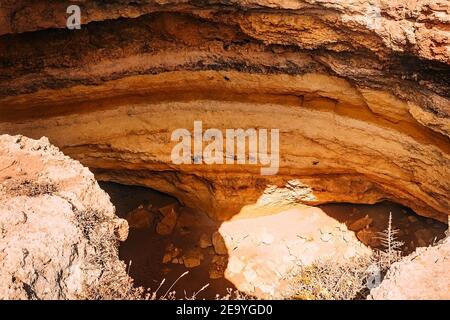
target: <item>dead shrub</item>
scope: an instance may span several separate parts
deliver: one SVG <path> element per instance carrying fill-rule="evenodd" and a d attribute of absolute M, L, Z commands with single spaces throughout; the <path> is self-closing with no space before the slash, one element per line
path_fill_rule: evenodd
<path fill-rule="evenodd" d="M 291 274 L 290 290 L 289 298 L 293 299 L 308 300 L 347 300 L 356 299 L 364 294 L 365 289 L 368 276 L 369 275 L 367 271 L 372 262 L 370 256 L 363 256 L 354 258 L 348 261 L 338 262 L 334 260 L 319 261 L 309 266 L 301 267 L 297 273 Z"/>
<path fill-rule="evenodd" d="M 369 292 L 371 285 L 378 286 L 393 263 L 399 261 L 402 257 L 402 253 L 401 249 L 403 242 L 397 240 L 397 235 L 399 231 L 392 227 L 392 214 L 390 213 L 387 227 L 384 231 L 379 233 L 378 238 L 381 242 L 383 249 L 379 250 L 375 250 L 372 256 L 361 256 L 345 261 L 338 262 L 334 260 L 329 260 L 319 261 L 308 266 L 299 267 L 299 270 L 291 272 L 290 279 L 290 288 L 288 293 L 288 297 L 293 299 L 310 300 L 347 300 L 365 298 Z"/>

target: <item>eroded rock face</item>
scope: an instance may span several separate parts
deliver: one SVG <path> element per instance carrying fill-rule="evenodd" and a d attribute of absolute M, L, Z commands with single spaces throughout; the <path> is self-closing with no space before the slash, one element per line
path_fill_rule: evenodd
<path fill-rule="evenodd" d="M 394 264 L 388 272 L 386 277 L 378 287 L 372 290 L 368 299 L 383 300 L 403 300 L 407 299 L 414 300 L 420 300 L 435 299 L 446 300 L 450 299 L 450 277 L 448 273 L 450 265 L 450 237 L 448 237 L 436 246 L 424 248 L 418 248 L 414 253 Z"/>
<path fill-rule="evenodd" d="M 100 189 L 92 173 L 78 162 L 66 157 L 55 147 L 49 144 L 47 139 L 33 140 L 20 136 L 0 135 L 0 299 L 80 299 L 89 298 L 89 292 L 107 279 L 114 279 L 119 287 L 121 282 L 125 283 L 129 282 L 124 263 L 118 259 L 117 239 L 125 240 L 128 233 L 128 226 L 125 220 L 116 217 L 114 208 L 105 192 Z"/>
<path fill-rule="evenodd" d="M 446 222 L 450 207 L 450 61 L 449 42 L 450 9 L 448 1 L 382 1 L 364 2 L 328 0 L 302 1 L 184 1 L 142 1 L 130 7 L 129 1 L 81 2 L 83 27 L 78 32 L 64 29 L 66 14 L 62 4 L 37 1 L 2 1 L 0 8 L 0 132 L 38 137 L 46 136 L 66 153 L 92 169 L 99 179 L 148 186 L 175 196 L 185 204 L 201 209 L 219 220 L 229 219 L 245 205 L 280 196 L 309 204 L 340 201 L 366 203 L 389 199 L 413 208 L 417 213 Z M 192 129 L 194 120 L 201 120 L 207 128 L 280 128 L 280 170 L 277 176 L 259 176 L 259 168 L 252 165 L 173 165 L 169 156 L 175 143 L 170 141 L 171 132 L 178 128 Z M 293 193 L 302 195 L 297 199 L 288 196 Z M 294 179 L 299 185 L 288 185 Z"/>

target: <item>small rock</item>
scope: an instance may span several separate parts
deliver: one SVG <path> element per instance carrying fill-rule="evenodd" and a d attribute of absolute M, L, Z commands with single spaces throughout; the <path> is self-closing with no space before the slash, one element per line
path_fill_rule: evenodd
<path fill-rule="evenodd" d="M 174 209 L 173 208 L 169 211 L 171 212 L 166 212 L 163 214 L 163 218 L 158 224 L 156 228 L 156 232 L 160 235 L 170 235 L 173 231 L 176 225 L 177 219 L 177 215 Z"/>
<path fill-rule="evenodd" d="M 415 223 L 419 220 L 414 216 L 408 216 L 407 218 L 410 223 Z"/>
<path fill-rule="evenodd" d="M 171 214 L 172 211 L 177 211 L 177 204 L 175 203 L 171 203 L 171 204 L 164 206 L 160 208 L 159 207 L 159 211 L 164 217 L 170 214 Z"/>
<path fill-rule="evenodd" d="M 373 221 L 374 220 L 367 215 L 366 216 L 355 221 L 351 224 L 350 223 L 349 229 L 355 232 L 363 229 L 369 226 Z"/>
<path fill-rule="evenodd" d="M 150 227 L 151 225 L 153 220 L 153 216 L 151 212 L 147 210 L 141 205 L 139 207 L 133 210 L 127 214 L 126 219 L 128 222 L 130 228 L 139 229 L 151 228 Z"/>
<path fill-rule="evenodd" d="M 212 260 L 209 270 L 209 275 L 210 279 L 218 279 L 223 277 L 225 270 L 227 266 L 227 257 L 225 256 L 215 255 Z"/>
<path fill-rule="evenodd" d="M 223 261 L 227 258 L 222 255 L 214 255 L 211 261 L 212 263 L 216 263 L 220 261 Z"/>
<path fill-rule="evenodd" d="M 203 249 L 207 248 L 213 245 L 212 244 L 210 237 L 206 233 L 202 233 L 199 240 L 199 247 Z"/>
<path fill-rule="evenodd" d="M 228 254 L 228 251 L 224 240 L 221 234 L 217 231 L 213 233 L 212 238 L 212 243 L 214 247 L 215 252 L 220 255 L 224 255 Z"/>
<path fill-rule="evenodd" d="M 289 182 L 285 185 L 288 187 L 298 187 L 302 185 L 302 184 L 298 179 L 295 179 L 288 181 Z"/>
<path fill-rule="evenodd" d="M 128 236 L 129 230 L 129 226 L 128 222 L 124 219 L 115 219 L 115 221 L 114 234 L 117 240 L 122 242 L 126 240 Z"/>
<path fill-rule="evenodd" d="M 190 250 L 183 256 L 183 260 L 185 267 L 189 268 L 193 268 L 199 266 L 204 258 L 204 257 L 202 253 L 199 248 L 195 248 Z"/>
<path fill-rule="evenodd" d="M 380 246 L 381 243 L 379 238 L 376 233 L 372 231 L 367 229 L 364 229 L 357 232 L 357 238 L 363 243 L 367 246 L 373 247 L 377 247 Z"/>
<path fill-rule="evenodd" d="M 172 260 L 180 255 L 182 251 L 182 249 L 176 247 L 171 243 L 166 247 L 162 262 L 165 264 L 171 262 Z"/>
<path fill-rule="evenodd" d="M 167 254 L 164 254 L 162 261 L 163 264 L 165 264 L 169 263 L 172 259 L 172 255 L 169 253 L 165 253 Z"/>

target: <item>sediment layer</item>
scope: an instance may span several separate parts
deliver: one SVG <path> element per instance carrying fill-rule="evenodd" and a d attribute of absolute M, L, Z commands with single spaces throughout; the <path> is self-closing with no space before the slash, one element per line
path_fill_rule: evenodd
<path fill-rule="evenodd" d="M 246 205 L 269 198 L 281 202 L 297 201 L 313 204 L 328 202 L 374 203 L 386 199 L 401 203 L 424 215 L 446 222 L 450 209 L 450 80 L 449 51 L 450 9 L 447 2 L 419 1 L 412 5 L 406 1 L 377 1 L 371 6 L 345 1 L 255 1 L 224 2 L 188 1 L 141 2 L 130 7 L 128 1 L 114 1 L 106 5 L 99 1 L 82 3 L 83 29 L 72 31 L 64 29 L 65 11 L 57 1 L 45 6 L 47 20 L 40 19 L 43 3 L 39 1 L 2 2 L 0 20 L 0 127 L 1 133 L 22 134 L 36 138 L 46 136 L 66 153 L 91 168 L 99 179 L 148 186 L 175 196 L 186 204 L 203 210 L 218 220 L 229 219 Z M 255 128 L 280 129 L 280 170 L 276 176 L 261 176 L 259 166 L 250 165 L 174 165 L 169 157 L 176 142 L 169 141 L 172 131 L 178 128 L 193 129 L 194 120 L 202 120 L 204 128 Z M 22 19 L 25 14 L 19 3 L 29 7 L 29 22 Z"/>

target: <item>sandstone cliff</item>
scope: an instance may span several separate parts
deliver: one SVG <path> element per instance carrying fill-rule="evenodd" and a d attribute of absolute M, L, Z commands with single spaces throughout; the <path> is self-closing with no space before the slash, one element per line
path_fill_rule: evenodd
<path fill-rule="evenodd" d="M 118 291 L 123 290 L 129 282 L 124 263 L 119 260 L 116 239 L 125 240 L 128 233 L 128 226 L 126 221 L 115 216 L 114 209 L 106 193 L 100 189 L 92 173 L 77 162 L 65 156 L 45 139 L 33 140 L 20 136 L 1 135 L 0 140 L 0 299 L 82 299 L 93 296 L 100 285 L 106 286 L 110 281 L 114 281 L 111 291 L 117 286 Z"/>
<path fill-rule="evenodd" d="M 312 204 L 337 201 L 368 203 L 389 199 L 413 208 L 419 214 L 446 221 L 450 210 L 450 7 L 448 1 L 411 1 L 265 0 L 203 1 L 178 0 L 164 1 L 71 1 L 82 5 L 82 30 L 65 30 L 65 5 L 57 1 L 2 1 L 0 10 L 0 132 L 12 134 L 23 134 L 36 138 L 46 136 L 66 153 L 92 169 L 99 179 L 148 186 L 175 196 L 186 204 L 204 210 L 217 219 L 228 219 L 246 205 L 273 191 L 268 185 L 283 186 L 292 179 L 300 179 L 306 195 L 297 200 Z M 249 165 L 173 165 L 170 160 L 170 133 L 177 128 L 192 128 L 193 120 L 201 120 L 208 128 L 280 128 L 280 174 L 272 177 L 259 177 L 259 168 Z"/>

